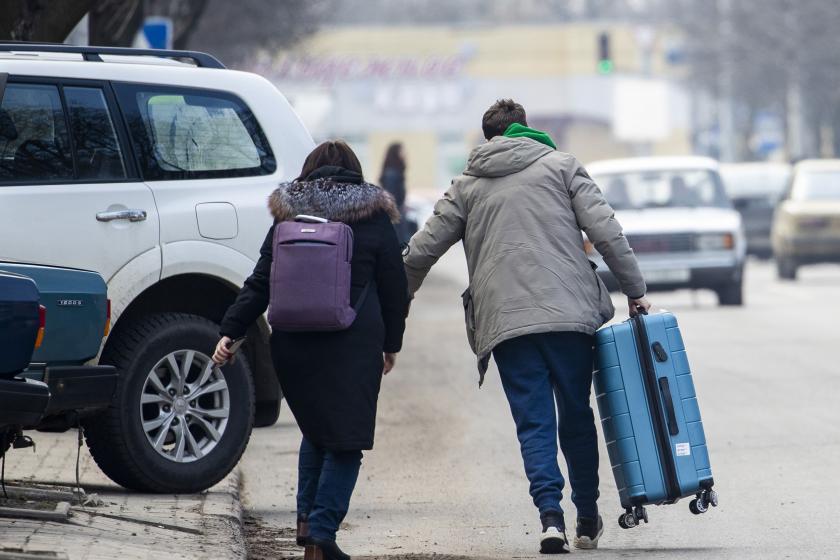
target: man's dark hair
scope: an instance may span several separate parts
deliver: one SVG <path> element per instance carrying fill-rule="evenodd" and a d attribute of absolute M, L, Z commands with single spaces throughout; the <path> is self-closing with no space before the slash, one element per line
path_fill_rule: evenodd
<path fill-rule="evenodd" d="M 525 108 L 511 99 L 498 99 L 484 114 L 482 120 L 482 127 L 485 138 L 489 141 L 492 137 L 503 135 L 509 126 L 514 123 L 518 123 L 527 126 Z"/>

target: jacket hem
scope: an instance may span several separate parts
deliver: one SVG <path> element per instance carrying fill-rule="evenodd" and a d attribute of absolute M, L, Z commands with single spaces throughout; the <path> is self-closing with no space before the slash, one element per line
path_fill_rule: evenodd
<path fill-rule="evenodd" d="M 311 438 L 304 435 L 309 441 L 318 447 L 332 451 L 354 451 L 358 450 L 365 451 L 373 450 L 373 440 L 367 440 L 345 441 L 340 442 L 332 441 L 320 441 L 315 438 Z"/>
<path fill-rule="evenodd" d="M 491 355 L 494 348 L 504 341 L 529 334 L 537 334 L 549 332 L 578 332 L 590 335 L 594 335 L 598 329 L 584 323 L 572 322 L 548 322 L 530 325 L 509 330 L 497 335 L 482 351 L 476 354 L 481 359 Z"/>

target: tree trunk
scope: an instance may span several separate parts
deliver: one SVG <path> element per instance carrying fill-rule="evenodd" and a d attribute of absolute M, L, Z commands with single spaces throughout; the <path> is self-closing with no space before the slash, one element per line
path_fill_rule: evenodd
<path fill-rule="evenodd" d="M 60 9 L 56 9 L 55 3 L 48 0 L 6 0 L 3 8 L 0 12 L 0 38 L 22 41 L 53 42 L 62 42 L 94 4 L 92 0 L 64 0 Z"/>
<path fill-rule="evenodd" d="M 91 11 L 89 18 L 89 41 L 91 45 L 102 46 L 117 46 L 128 47 L 132 46 L 137 32 L 141 26 L 144 18 L 143 0 L 99 0 Z"/>

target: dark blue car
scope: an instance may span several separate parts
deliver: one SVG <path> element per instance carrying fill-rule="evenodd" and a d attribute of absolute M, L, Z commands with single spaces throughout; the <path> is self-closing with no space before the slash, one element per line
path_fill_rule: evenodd
<path fill-rule="evenodd" d="M 94 413 L 108 406 L 115 389 L 117 377 L 113 366 L 87 365 L 97 354 L 110 325 L 110 311 L 105 282 L 98 274 L 88 271 L 15 263 L 0 263 L 0 402 L 0 452 L 21 437 L 22 429 L 37 429 L 47 431 L 63 431 L 77 425 L 83 416 Z"/>

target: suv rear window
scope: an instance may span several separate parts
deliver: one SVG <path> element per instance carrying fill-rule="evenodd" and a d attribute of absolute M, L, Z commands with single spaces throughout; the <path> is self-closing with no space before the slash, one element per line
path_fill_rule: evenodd
<path fill-rule="evenodd" d="M 138 158 L 146 180 L 237 177 L 271 174 L 276 170 L 276 162 L 270 147 L 254 115 L 242 101 L 233 95 L 223 92 L 185 88 L 115 84 L 120 104 L 128 122 L 131 135 L 138 148 Z"/>
<path fill-rule="evenodd" d="M 78 178 L 84 180 L 120 180 L 126 178 L 126 171 L 116 133 L 103 91 L 99 88 L 64 86 L 64 93 L 76 157 L 76 169 Z"/>
<path fill-rule="evenodd" d="M 67 128 L 58 87 L 53 85 L 9 83 L 6 87 L 0 107 L 0 182 L 19 182 L 73 180 L 74 173 Z"/>

